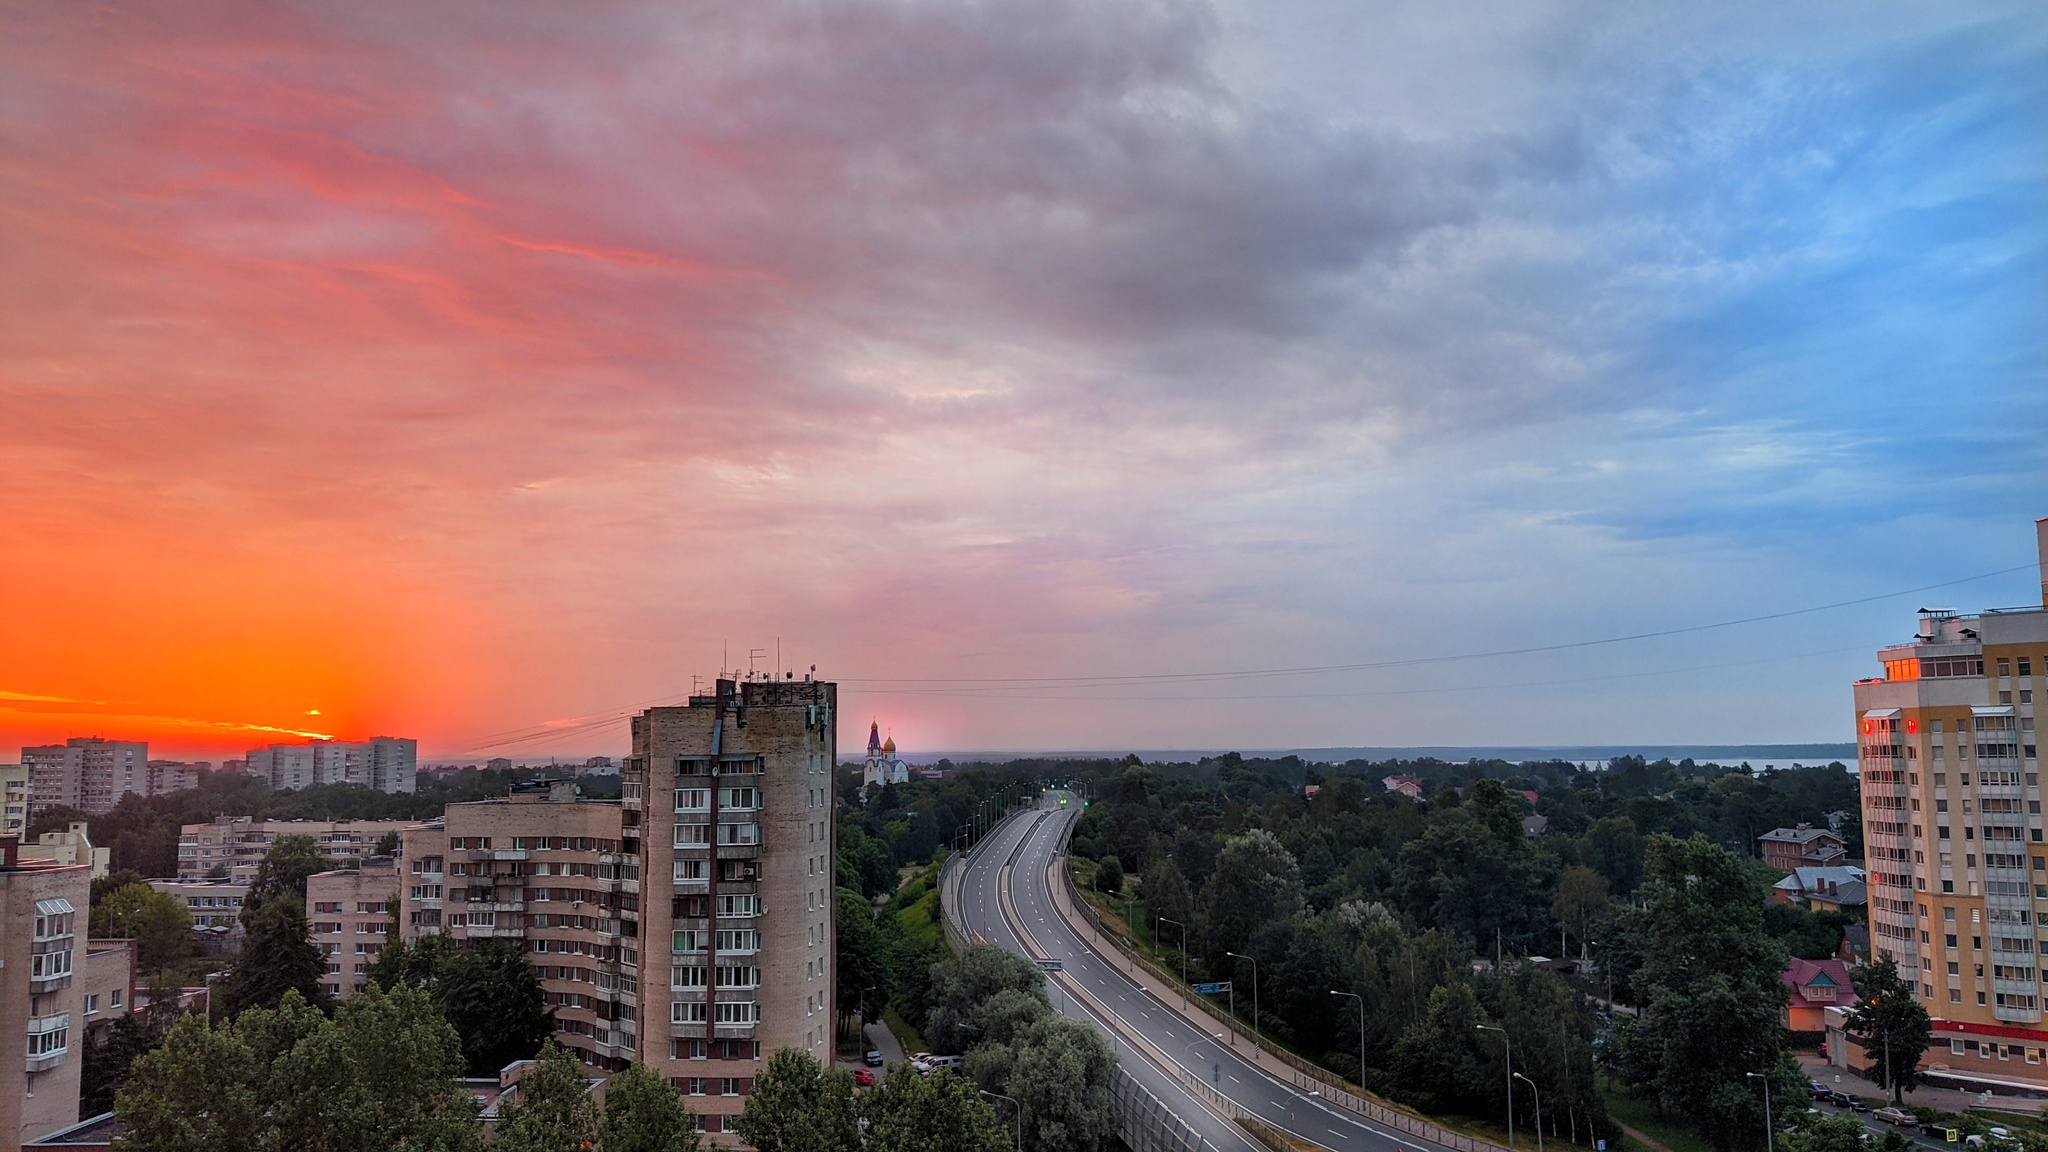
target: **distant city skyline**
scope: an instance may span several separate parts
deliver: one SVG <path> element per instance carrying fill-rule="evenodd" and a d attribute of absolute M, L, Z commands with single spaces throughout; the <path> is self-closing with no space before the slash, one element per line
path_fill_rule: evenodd
<path fill-rule="evenodd" d="M 1534 4 L 1123 3 L 665 7 L 507 3 L 481 8 L 223 2 L 193 7 L 34 6 L 1 42 L 0 412 L 10 436 L 0 480 L 0 750 L 96 735 L 215 761 L 276 740 L 416 734 L 422 758 L 623 752 L 623 717 L 728 670 L 817 670 L 842 686 L 838 737 L 856 747 L 876 719 L 906 748 L 1520 745 L 1848 740 L 1849 687 L 1922 608 L 2034 604 L 2031 525 L 2048 493 L 2048 18 L 2038 4 L 1721 4 L 1682 10 Z M 1942 589 L 1783 619 L 1592 648 L 1564 646 L 1937 586 Z M 1360 665 L 1328 674 L 1173 680 L 1171 674 Z"/>

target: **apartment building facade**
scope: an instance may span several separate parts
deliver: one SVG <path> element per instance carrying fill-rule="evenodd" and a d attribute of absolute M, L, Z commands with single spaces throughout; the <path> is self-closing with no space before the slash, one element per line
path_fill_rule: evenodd
<path fill-rule="evenodd" d="M 86 1021 L 83 999 L 87 989 L 87 915 L 90 891 L 90 867 L 22 857 L 14 840 L 0 838 L 0 991 L 0 1147 L 10 1147 L 75 1123 Z"/>
<path fill-rule="evenodd" d="M 22 748 L 21 763 L 30 769 L 32 815 L 55 805 L 65 805 L 94 816 L 111 810 L 125 794 L 150 795 L 146 742 L 110 741 L 98 738 L 70 738 L 65 744 Z"/>
<path fill-rule="evenodd" d="M 263 857 L 280 836 L 299 835 L 311 837 L 324 855 L 337 861 L 358 861 L 374 854 L 384 839 L 414 825 L 415 821 L 270 821 L 247 817 L 223 816 L 209 822 L 181 825 L 178 855 L 178 879 L 185 880 L 224 878 L 247 884 Z"/>
<path fill-rule="evenodd" d="M 31 768 L 20 764 L 0 764 L 0 836 L 24 837 L 29 819 L 31 796 Z"/>
<path fill-rule="evenodd" d="M 1879 650 L 1886 675 L 1856 682 L 1855 692 L 1872 948 L 1915 980 L 1933 1023 L 1935 1044 L 1923 1060 L 1930 1072 L 1978 1081 L 2048 1087 L 2048 1030 L 2041 1010 L 2048 956 L 2048 842 L 2044 842 L 2036 721 L 2043 692 L 2048 692 L 2048 519 L 2037 523 L 2043 586 L 2042 606 L 1964 614 L 1923 610 L 1915 640 Z"/>
<path fill-rule="evenodd" d="M 832 772 L 836 759 L 836 684 L 805 680 L 716 680 L 712 694 L 691 696 L 685 706 L 648 709 L 632 721 L 632 752 L 622 779 L 623 835 L 640 862 L 642 1060 L 684 1089 L 708 1134 L 729 1133 L 766 1055 L 785 1046 L 831 1062 L 835 1015 L 834 958 Z"/>
<path fill-rule="evenodd" d="M 392 794 L 413 793 L 417 787 L 417 740 L 382 736 L 362 741 L 319 741 L 291 744 L 274 744 L 250 751 L 244 762 L 244 772 L 266 779 L 274 790 L 296 790 L 317 784 L 353 784 Z"/>
<path fill-rule="evenodd" d="M 583 800 L 570 781 L 539 781 L 518 785 L 503 799 L 448 805 L 442 819 L 410 827 L 402 835 L 401 929 L 408 938 L 440 932 L 457 940 L 517 939 L 537 971 L 546 1001 L 556 1014 L 556 1040 L 590 1066 L 607 1071 L 623 1070 L 640 1049 L 638 969 L 640 961 L 639 861 L 625 850 L 620 801 Z"/>
<path fill-rule="evenodd" d="M 366 985 L 368 971 L 390 939 L 390 932 L 401 893 L 402 873 L 391 856 L 371 856 L 359 867 L 320 872 L 308 878 L 306 901 L 311 940 L 327 959 L 324 989 L 330 997 L 343 1000 Z"/>

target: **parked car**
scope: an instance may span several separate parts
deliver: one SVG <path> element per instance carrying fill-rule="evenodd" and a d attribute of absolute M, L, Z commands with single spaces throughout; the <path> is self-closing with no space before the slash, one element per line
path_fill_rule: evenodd
<path fill-rule="evenodd" d="M 877 1080 L 875 1074 L 870 1068 L 862 1067 L 854 1071 L 854 1081 L 858 1086 L 867 1087 L 873 1086 Z"/>
<path fill-rule="evenodd" d="M 1854 1112 L 1865 1113 L 1871 1110 L 1869 1104 L 1862 1098 L 1844 1093 L 1847 1098 L 1843 1103 Z"/>
<path fill-rule="evenodd" d="M 930 1061 L 934 1059 L 933 1055 L 928 1052 L 919 1052 L 911 1055 L 908 1061 L 914 1069 L 921 1074 L 930 1071 Z"/>
<path fill-rule="evenodd" d="M 927 1062 L 932 1069 L 959 1069 L 963 1063 L 963 1058 L 959 1056 L 936 1056 L 930 1058 Z"/>
<path fill-rule="evenodd" d="M 864 1062 L 867 1066 L 873 1068 L 882 1067 L 885 1062 L 882 1053 L 878 1050 L 870 1050 L 865 1053 Z"/>
<path fill-rule="evenodd" d="M 1921 1125 L 1921 1133 L 1938 1141 L 1953 1142 L 1958 1138 L 1957 1129 L 1952 1126 L 1940 1123 L 1928 1122 Z"/>
<path fill-rule="evenodd" d="M 1896 1125 L 1911 1125 L 1917 1122 L 1916 1118 L 1913 1114 L 1895 1106 L 1888 1106 L 1876 1110 L 1872 1114 L 1874 1119 Z"/>

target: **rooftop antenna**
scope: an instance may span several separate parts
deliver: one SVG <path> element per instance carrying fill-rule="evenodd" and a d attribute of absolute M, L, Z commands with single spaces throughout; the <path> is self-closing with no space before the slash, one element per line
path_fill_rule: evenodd
<path fill-rule="evenodd" d="M 722 679 L 726 677 L 726 673 L 729 662 L 729 640 L 722 641 L 721 656 L 721 664 L 718 678 Z"/>
<path fill-rule="evenodd" d="M 748 674 L 750 679 L 754 678 L 756 671 L 756 661 L 760 658 L 766 657 L 766 649 L 749 649 L 749 665 Z"/>
<path fill-rule="evenodd" d="M 781 640 L 779 636 L 775 640 L 775 652 L 776 656 L 775 667 L 775 678 L 780 679 L 782 670 L 782 663 Z"/>

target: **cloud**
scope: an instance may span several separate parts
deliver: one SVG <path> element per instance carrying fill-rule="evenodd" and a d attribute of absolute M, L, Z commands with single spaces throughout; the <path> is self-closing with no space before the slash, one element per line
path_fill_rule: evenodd
<path fill-rule="evenodd" d="M 120 604 L 175 602 L 152 642 L 212 654 L 244 614 L 270 630 L 263 650 L 335 653 L 252 703 L 278 724 L 343 698 L 337 726 L 417 720 L 450 740 L 609 708 L 779 633 L 844 670 L 1210 663 L 1252 652 L 1415 643 L 1383 604 L 1428 614 L 1451 643 L 1542 618 L 1561 628 L 1830 581 L 1833 558 L 1866 551 L 1909 506 L 1969 520 L 1969 570 L 2043 480 L 2041 147 L 2044 23 L 2026 8 L 1629 11 L 1591 5 L 856 2 L 830 5 L 248 5 L 42 10 L 15 18 L 0 54 L 0 399 L 12 433 L 0 526 L 74 568 L 116 572 L 147 547 L 147 570 L 84 590 L 37 583 L 54 622 L 0 626 L 0 655 L 30 660 Z M 1335 709 L 1279 719 L 1244 713 L 1142 719 L 1156 731 L 1318 728 L 1355 743 L 1401 721 Z M 1054 712 L 931 717 L 985 742 L 1030 737 Z M 23 689 L 112 697 L 83 667 Z M 1830 721 L 1782 714 L 1788 737 Z"/>

